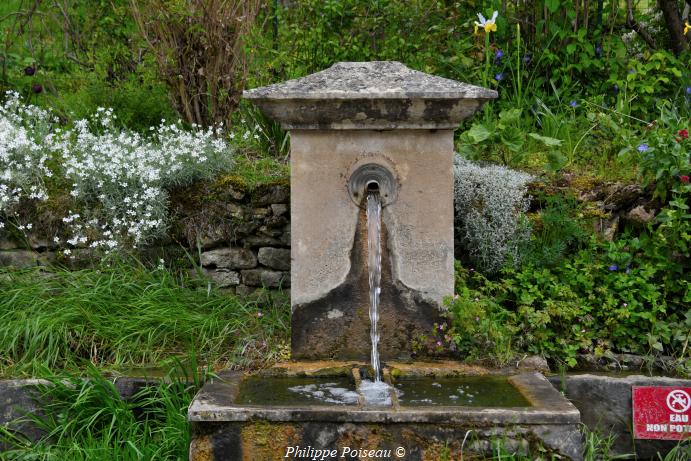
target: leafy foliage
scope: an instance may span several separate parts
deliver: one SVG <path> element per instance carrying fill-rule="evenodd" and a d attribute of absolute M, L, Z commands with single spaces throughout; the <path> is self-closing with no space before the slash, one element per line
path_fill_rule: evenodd
<path fill-rule="evenodd" d="M 505 269 L 500 280 L 491 281 L 475 271 L 457 267 L 457 297 L 451 304 L 455 327 L 460 333 L 457 339 L 460 347 L 475 356 L 489 350 L 496 357 L 507 357 L 506 338 L 512 338 L 511 347 L 515 352 L 524 351 L 545 356 L 574 367 L 577 353 L 590 353 L 600 356 L 613 352 L 626 352 L 640 354 L 682 354 L 677 357 L 688 369 L 690 359 L 686 346 L 690 338 L 691 316 L 688 306 L 691 301 L 691 286 L 688 279 L 689 241 L 689 215 L 674 214 L 662 220 L 677 220 L 672 226 L 661 225 L 649 235 L 605 243 L 592 240 L 587 247 L 560 261 L 553 267 L 536 266 L 532 263 L 513 269 Z M 671 249 L 667 243 L 670 232 L 681 241 Z M 477 323 L 469 329 L 469 318 Z"/>

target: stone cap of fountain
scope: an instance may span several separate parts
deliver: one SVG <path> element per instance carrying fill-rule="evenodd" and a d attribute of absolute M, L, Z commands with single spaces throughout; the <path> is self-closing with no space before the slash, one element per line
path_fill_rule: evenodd
<path fill-rule="evenodd" d="M 496 91 L 416 71 L 397 61 L 375 61 L 371 62 L 340 62 L 325 70 L 300 78 L 243 92 L 243 97 L 252 101 L 270 118 L 279 121 L 284 129 L 330 129 L 341 130 L 374 129 L 455 129 L 461 121 L 476 112 L 486 101 L 497 98 Z"/>

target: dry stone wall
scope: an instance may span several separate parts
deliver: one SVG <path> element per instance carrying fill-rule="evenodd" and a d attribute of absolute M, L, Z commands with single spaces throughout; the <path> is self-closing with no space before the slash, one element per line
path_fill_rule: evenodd
<path fill-rule="evenodd" d="M 247 294 L 259 288 L 288 290 L 290 286 L 290 233 L 289 186 L 279 184 L 262 187 L 251 192 L 230 185 L 218 190 L 202 190 L 191 196 L 192 200 L 186 198 L 173 201 L 173 213 L 177 218 L 172 234 L 198 252 L 200 265 L 204 272 L 219 288 L 241 294 Z M 213 200 L 202 200 L 208 195 Z"/>
<path fill-rule="evenodd" d="M 290 191 L 287 184 L 264 185 L 252 190 L 222 181 L 214 184 L 202 184 L 171 193 L 171 220 L 167 238 L 139 251 L 137 257 L 154 265 L 162 258 L 167 265 L 191 266 L 189 255 L 193 258 L 206 276 L 221 289 L 246 295 L 260 288 L 290 290 L 290 212 L 289 205 Z M 41 234 L 41 229 L 35 229 L 23 237 L 0 231 L 0 266 L 29 267 L 58 263 L 74 269 L 86 267 L 99 263 L 100 255 L 89 248 L 71 248 L 68 257 L 51 240 L 50 236 Z"/>
<path fill-rule="evenodd" d="M 171 196 L 171 219 L 168 238 L 138 252 L 140 258 L 155 265 L 162 257 L 168 265 L 191 266 L 189 255 L 197 262 L 206 276 L 221 289 L 245 295 L 261 287 L 290 290 L 290 189 L 287 181 L 248 188 L 236 179 L 223 178 L 217 182 L 197 185 L 173 192 Z M 654 218 L 662 204 L 650 198 L 651 191 L 636 185 L 612 183 L 579 184 L 579 179 L 565 176 L 562 184 L 547 186 L 548 194 L 575 191 L 577 199 L 585 206 L 586 218 L 591 218 L 597 231 L 610 240 L 622 226 L 642 226 Z M 40 226 L 36 226 L 25 236 L 12 235 L 7 228 L 0 230 L 0 266 L 31 267 L 59 263 L 71 268 L 81 268 L 96 264 L 100 259 L 99 254 L 88 248 L 72 248 L 69 257 L 62 254 L 50 234 L 43 235 Z M 532 206 L 534 211 L 540 211 L 537 200 Z"/>

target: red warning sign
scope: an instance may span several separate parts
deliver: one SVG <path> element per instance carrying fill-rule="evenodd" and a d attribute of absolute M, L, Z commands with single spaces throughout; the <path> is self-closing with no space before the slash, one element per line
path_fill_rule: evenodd
<path fill-rule="evenodd" d="M 665 387 L 633 386 L 632 394 L 634 437 L 640 439 L 682 440 L 691 438 L 691 387 Z"/>

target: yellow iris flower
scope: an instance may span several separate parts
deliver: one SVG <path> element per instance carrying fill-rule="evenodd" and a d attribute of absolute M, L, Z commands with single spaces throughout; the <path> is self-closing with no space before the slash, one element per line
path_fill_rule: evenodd
<path fill-rule="evenodd" d="M 691 25 L 689 25 L 688 21 L 685 22 L 684 34 L 685 36 L 688 32 L 690 28 L 691 30 Z M 476 29 L 477 31 L 477 26 Z"/>
<path fill-rule="evenodd" d="M 474 33 L 477 34 L 480 27 L 484 29 L 485 33 L 493 32 L 497 32 L 496 20 L 498 15 L 498 11 L 494 11 L 491 19 L 487 19 L 480 13 L 477 14 L 478 18 L 480 22 L 475 21 Z"/>

